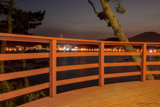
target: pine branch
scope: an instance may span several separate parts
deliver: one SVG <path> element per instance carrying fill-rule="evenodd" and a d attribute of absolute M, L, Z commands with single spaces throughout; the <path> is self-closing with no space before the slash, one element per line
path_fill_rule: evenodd
<path fill-rule="evenodd" d="M 97 12 L 95 7 L 93 3 L 93 2 L 90 1 L 92 0 L 88 0 L 89 3 L 92 7 L 96 15 L 97 14 L 98 16 L 99 12 Z"/>

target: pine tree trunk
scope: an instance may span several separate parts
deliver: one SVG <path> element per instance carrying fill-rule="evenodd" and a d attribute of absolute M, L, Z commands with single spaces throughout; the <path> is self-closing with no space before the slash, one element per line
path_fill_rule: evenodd
<path fill-rule="evenodd" d="M 29 87 L 29 82 L 28 77 L 24 77 L 24 87 L 26 87 L 24 88 Z M 26 68 L 26 61 L 24 60 L 22 60 L 23 70 L 27 69 Z"/>
<path fill-rule="evenodd" d="M 0 83 L 1 91 L 4 92 L 8 92 L 12 90 L 13 89 L 9 82 L 7 81 L 3 81 Z M 13 100 L 8 100 L 4 102 L 4 105 L 7 107 L 14 107 L 15 106 Z M 5 65 L 4 61 L 1 61 L 0 64 L 0 74 L 5 73 Z M 4 54 L 5 52 L 6 41 L 2 41 L 1 48 L 1 54 Z M 1 104 L 0 103 L 0 105 L 1 105 Z"/>
<path fill-rule="evenodd" d="M 11 18 L 12 14 L 12 11 L 14 0 L 11 0 L 9 5 L 8 14 L 7 20 L 8 22 L 8 33 L 12 33 L 12 22 Z M 8 81 L 2 81 L 0 85 L 2 88 L 2 92 L 8 92 L 12 90 L 13 90 L 13 88 Z M 6 62 L 2 61 L 0 63 L 0 74 L 5 73 L 5 63 Z M 14 100 L 9 100 L 5 101 L 5 106 L 8 107 L 14 107 L 15 105 L 13 101 Z M 1 54 L 5 54 L 5 49 L 7 41 L 6 43 L 6 41 L 2 41 L 1 48 Z"/>
<path fill-rule="evenodd" d="M 102 7 L 109 21 L 114 32 L 114 35 L 118 37 L 120 41 L 125 42 L 129 42 L 128 38 L 126 36 L 121 28 L 121 27 L 116 16 L 113 12 L 107 0 L 100 0 Z M 135 48 L 134 50 L 133 46 L 124 46 L 125 50 L 129 52 L 135 52 Z M 141 61 L 141 57 L 137 56 L 132 56 L 132 58 L 135 62 L 139 62 Z M 153 75 L 147 75 L 147 79 L 155 79 Z"/>
<path fill-rule="evenodd" d="M 12 13 L 14 0 L 10 0 L 10 3 L 8 11 L 8 15 L 7 19 L 8 23 L 8 33 L 12 33 Z"/>

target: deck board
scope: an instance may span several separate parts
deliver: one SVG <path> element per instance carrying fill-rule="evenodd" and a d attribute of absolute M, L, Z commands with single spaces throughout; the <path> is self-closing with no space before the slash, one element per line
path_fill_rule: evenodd
<path fill-rule="evenodd" d="M 148 80 L 150 81 L 142 82 L 141 81 L 131 82 L 119 83 L 106 85 L 103 87 L 98 87 L 98 86 L 80 89 L 72 91 L 66 92 L 59 94 L 54 98 L 53 99 L 48 97 L 34 101 L 31 102 L 20 106 L 18 107 L 156 107 L 160 106 L 160 80 Z"/>

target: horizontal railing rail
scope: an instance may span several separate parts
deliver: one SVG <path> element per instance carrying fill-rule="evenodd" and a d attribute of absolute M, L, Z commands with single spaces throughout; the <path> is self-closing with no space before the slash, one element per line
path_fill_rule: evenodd
<path fill-rule="evenodd" d="M 100 67 L 99 66 L 99 64 L 97 63 L 93 63 L 95 64 L 85 64 L 77 65 L 63 66 L 58 66 L 56 70 L 57 72 L 62 71 L 72 70 L 81 69 L 94 68 Z"/>
<path fill-rule="evenodd" d="M 116 63 L 104 63 L 104 67 L 109 67 L 122 66 L 140 66 L 142 64 L 139 62 L 120 62 Z"/>
<path fill-rule="evenodd" d="M 29 70 L 20 71 L 0 74 L 0 82 L 14 79 L 32 76 L 49 73 L 49 83 L 45 83 L 38 85 L 32 86 L 25 88 L 0 94 L 0 101 L 2 101 L 19 96 L 40 90 L 48 88 L 50 89 L 50 97 L 55 97 L 57 93 L 57 86 L 87 81 L 94 80 L 99 80 L 99 86 L 103 86 L 105 85 L 104 80 L 106 78 L 111 78 L 129 76 L 141 75 L 141 80 L 144 81 L 146 80 L 146 75 L 149 74 L 160 74 L 160 71 L 147 71 L 147 65 L 160 65 L 160 62 L 147 62 L 147 56 L 155 56 L 160 55 L 160 52 L 152 53 L 147 52 L 147 46 L 155 46 L 160 45 L 160 43 L 156 43 L 132 42 L 125 42 L 103 41 L 90 40 L 72 39 L 60 38 L 46 37 L 36 36 L 26 35 L 8 34 L 4 33 L 0 33 L 0 40 L 3 41 L 14 41 L 27 42 L 48 43 L 49 45 L 49 52 L 41 53 L 18 53 L 4 54 L 0 54 L 0 61 L 18 60 L 31 59 L 49 58 L 49 67 L 45 68 L 41 68 Z M 59 43 L 81 44 L 92 45 L 97 45 L 100 49 L 96 52 L 57 52 L 57 44 Z M 57 72 L 73 70 L 85 69 L 89 69 L 87 68 L 99 68 L 99 73 L 98 75 L 94 75 L 74 78 L 61 80 L 57 80 Z M 83 57 L 98 56 L 100 61 L 97 63 L 84 64 L 74 65 L 57 66 L 57 58 L 64 57 Z M 125 45 L 140 46 L 142 50 L 141 52 L 105 52 L 105 46 L 114 46 L 118 45 L 124 46 Z M 142 71 L 136 71 L 132 72 L 120 73 L 105 74 L 105 72 L 104 68 L 107 67 L 122 67 L 124 66 L 140 66 L 140 70 Z M 105 62 L 105 56 L 140 56 L 142 62 Z"/>
<path fill-rule="evenodd" d="M 48 73 L 49 73 L 49 68 L 42 68 L 38 69 L 35 69 L 31 70 L 21 71 L 10 73 L 0 74 L 0 81 L 2 81 L 14 79 L 25 77 L 37 75 Z"/>
<path fill-rule="evenodd" d="M 109 74 L 105 74 L 105 76 L 103 77 L 107 78 L 111 78 L 115 77 L 113 78 L 118 77 L 131 76 L 140 75 L 141 74 L 138 70 L 137 72 L 133 72 L 125 73 L 119 73 Z"/>
<path fill-rule="evenodd" d="M 27 59 L 32 59 L 45 58 L 49 58 L 49 53 L 17 53 L 15 54 L 1 54 L 0 57 L 0 61 L 14 60 L 21 60 L 24 59 L 22 60 Z"/>
<path fill-rule="evenodd" d="M 104 55 L 111 56 L 138 56 L 142 54 L 139 52 L 140 53 L 136 52 L 104 52 Z"/>
<path fill-rule="evenodd" d="M 52 40 L 54 38 L 48 37 L 37 36 L 31 35 L 22 35 L 12 34 L 4 33 L 0 33 L 0 40 L 7 41 L 14 41 L 29 42 L 36 42 L 49 43 L 51 39 Z"/>
<path fill-rule="evenodd" d="M 69 84 L 74 83 L 86 81 L 95 80 L 93 79 L 98 79 L 100 77 L 97 75 L 93 75 L 95 76 L 90 76 L 84 77 L 74 78 L 70 79 L 62 80 L 57 81 L 57 86 Z"/>
<path fill-rule="evenodd" d="M 78 52 L 70 53 L 72 52 L 67 52 L 65 53 L 58 53 L 57 52 L 56 57 L 73 57 L 86 56 L 98 56 L 98 52 Z"/>
<path fill-rule="evenodd" d="M 30 42 L 45 43 L 49 43 L 55 38 L 45 37 L 36 36 L 26 35 L 8 34 L 4 33 L 0 33 L 0 40 L 3 41 L 9 41 L 26 42 Z M 7 73 L 0 74 L 0 82 L 6 81 L 9 80 L 21 78 L 26 77 L 38 75 L 43 74 L 49 73 L 50 71 L 50 67 L 48 68 L 42 68 L 29 70 L 19 71 L 15 72 Z M 46 52 L 44 53 L 13 53 L 7 54 L 9 53 L 4 54 L 0 54 L 0 61 L 20 60 L 33 59 L 48 58 L 50 57 L 50 53 L 46 53 Z M 45 89 L 50 87 L 49 83 L 45 83 L 38 85 L 16 90 L 0 94 L 0 101 L 2 101 L 19 96 L 23 95 L 40 90 Z"/>
<path fill-rule="evenodd" d="M 49 88 L 49 83 L 45 83 L 38 85 L 29 87 L 27 88 L 17 90 L 5 93 L 1 94 L 0 95 L 0 100 L 2 101 L 12 98 L 27 94 L 33 92 L 48 88 Z"/>

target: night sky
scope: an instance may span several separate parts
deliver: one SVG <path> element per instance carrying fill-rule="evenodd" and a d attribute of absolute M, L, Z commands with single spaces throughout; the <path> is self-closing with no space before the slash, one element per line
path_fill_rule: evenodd
<path fill-rule="evenodd" d="M 15 3 L 16 7 L 24 9 L 33 11 L 46 10 L 46 13 L 45 18 L 42 25 L 35 29 L 30 31 L 36 35 L 57 37 L 61 34 L 63 34 L 65 38 L 72 38 L 91 39 L 102 39 L 112 37 L 114 37 L 113 32 L 111 28 L 107 27 L 107 24 L 103 21 L 99 20 L 98 18 L 93 11 L 92 7 L 89 5 L 88 0 L 25 0 L 19 1 L 21 0 L 15 0 L 16 1 Z M 122 0 L 122 4 L 126 9 L 126 13 L 122 15 L 121 15 L 117 13 L 116 14 L 123 29 L 128 37 L 129 37 L 145 32 L 149 31 L 153 31 L 159 33 L 160 33 L 160 0 Z M 96 4 L 96 8 L 100 11 L 101 11 L 101 6 L 99 0 L 91 0 Z M 115 13 L 115 2 L 111 0 L 110 4 Z"/>

